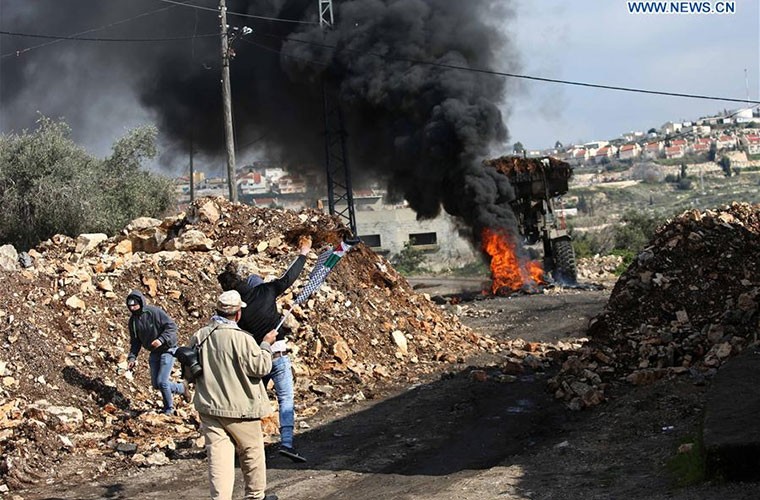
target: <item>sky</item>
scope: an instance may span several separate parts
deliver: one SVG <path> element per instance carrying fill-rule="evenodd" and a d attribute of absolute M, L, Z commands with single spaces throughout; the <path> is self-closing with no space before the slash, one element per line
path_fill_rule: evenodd
<path fill-rule="evenodd" d="M 760 3 L 756 0 L 736 0 L 736 14 L 628 14 L 627 0 L 518 0 L 515 4 L 515 18 L 505 21 L 505 27 L 512 35 L 524 74 L 549 78 L 662 91 L 746 99 L 748 86 L 750 99 L 757 101 L 760 88 Z M 557 140 L 566 145 L 614 138 L 631 131 L 645 131 L 669 121 L 689 120 L 742 106 L 734 103 L 649 95 L 576 87 L 547 83 L 521 81 L 506 121 L 512 143 L 519 141 L 528 149 L 552 148 Z"/>
<path fill-rule="evenodd" d="M 745 99 L 760 100 L 760 3 L 756 0 L 735 0 L 735 14 L 629 14 L 628 0 L 504 0 L 505 18 L 492 21 L 507 34 L 509 45 L 505 50 L 503 67 L 497 61 L 491 69 L 513 72 L 540 77 L 672 92 L 700 94 Z M 615 138 L 629 131 L 645 131 L 669 121 L 688 120 L 739 107 L 737 103 L 648 95 L 514 79 L 509 78 L 505 101 L 501 106 L 509 136 L 506 142 L 493 148 L 493 154 L 508 153 L 513 143 L 519 141 L 528 149 L 549 148 L 559 141 L 566 145 Z M 72 112 L 66 101 L 76 99 L 87 104 L 75 107 L 82 116 L 69 118 L 87 129 L 74 134 L 89 149 L 100 156 L 108 154 L 112 142 L 130 128 L 153 120 L 153 115 L 141 107 L 133 90 L 127 83 L 129 75 L 110 77 L 111 94 L 88 93 L 80 78 L 101 78 L 108 67 L 79 67 L 80 77 L 52 82 L 45 79 L 29 80 L 28 98 L 18 99 L 14 107 L 0 108 L 0 132 L 10 116 L 21 111 L 20 106 L 54 116 L 62 109 Z M 61 65 L 72 52 L 61 50 L 63 43 L 37 49 L 61 55 Z M 251 148 L 238 157 L 241 163 L 262 157 L 266 154 Z M 4 5 L 24 5 L 24 0 L 0 0 L 0 15 Z M 23 70 L 31 74 L 37 70 L 34 56 Z M 12 71 L 13 58 L 4 60 L 0 71 Z M 57 32 L 68 32 L 63 25 Z M 14 28 L 4 23 L 2 29 Z M 69 0 L 59 0 L 62 6 Z"/>

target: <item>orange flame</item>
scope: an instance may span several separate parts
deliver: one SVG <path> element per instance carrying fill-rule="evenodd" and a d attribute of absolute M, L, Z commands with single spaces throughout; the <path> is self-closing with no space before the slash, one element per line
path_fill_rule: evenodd
<path fill-rule="evenodd" d="M 482 233 L 482 248 L 491 258 L 490 266 L 492 277 L 492 294 L 498 294 L 501 290 L 517 291 L 525 289 L 533 289 L 536 285 L 544 283 L 543 278 L 543 269 L 540 262 L 519 258 L 516 251 L 516 245 L 513 238 L 504 231 L 485 228 Z"/>

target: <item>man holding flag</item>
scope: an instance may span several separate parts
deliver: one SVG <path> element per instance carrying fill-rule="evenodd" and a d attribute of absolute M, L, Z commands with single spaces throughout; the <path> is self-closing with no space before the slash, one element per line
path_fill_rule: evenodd
<path fill-rule="evenodd" d="M 251 275 L 245 280 L 232 270 L 226 270 L 217 277 L 223 291 L 236 290 L 248 306 L 242 310 L 242 316 L 238 322 L 240 327 L 253 335 L 258 344 L 268 332 L 278 329 L 277 340 L 271 345 L 272 355 L 272 370 L 269 376 L 265 378 L 265 385 L 269 379 L 273 380 L 279 408 L 281 443 L 279 453 L 295 462 L 306 462 L 305 458 L 294 449 L 293 440 L 295 416 L 294 409 L 294 385 L 291 365 L 286 342 L 286 332 L 280 329 L 283 319 L 277 308 L 276 299 L 294 283 L 303 269 L 307 255 L 311 249 L 312 243 L 310 236 L 302 236 L 299 240 L 299 256 L 279 279 L 267 282 L 257 275 Z"/>

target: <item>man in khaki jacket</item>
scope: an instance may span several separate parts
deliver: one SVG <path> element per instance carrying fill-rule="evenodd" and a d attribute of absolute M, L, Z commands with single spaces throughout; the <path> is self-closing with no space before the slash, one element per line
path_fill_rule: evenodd
<path fill-rule="evenodd" d="M 203 371 L 200 377 L 196 380 L 195 409 L 199 412 L 208 455 L 210 488 L 212 500 L 231 500 L 234 483 L 234 456 L 237 451 L 244 480 L 246 500 L 277 500 L 277 495 L 266 495 L 266 470 L 261 418 L 272 413 L 266 391 L 260 379 L 271 372 L 272 362 L 270 343 L 276 339 L 276 332 L 272 331 L 258 345 L 252 336 L 237 326 L 242 310 L 246 306 L 237 291 L 228 291 L 221 294 L 217 300 L 216 311 L 209 324 L 195 333 L 190 341 L 190 347 L 200 343 L 200 355 Z"/>

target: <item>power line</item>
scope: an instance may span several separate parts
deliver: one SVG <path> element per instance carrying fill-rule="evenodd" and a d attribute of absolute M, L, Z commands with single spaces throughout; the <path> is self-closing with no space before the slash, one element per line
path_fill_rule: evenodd
<path fill-rule="evenodd" d="M 314 25 L 319 24 L 315 22 L 298 20 L 264 16 L 234 12 L 227 11 L 227 15 L 264 20 L 271 21 L 292 23 Z M 203 10 L 218 13 L 218 9 L 210 7 L 191 5 L 179 2 L 175 0 L 157 0 L 164 3 L 165 3 L 188 7 L 200 10 Z"/>
<path fill-rule="evenodd" d="M 177 6 L 173 5 L 171 6 L 165 7 L 146 12 L 99 27 L 90 29 L 72 34 L 70 36 L 74 37 L 100 31 L 147 16 L 160 12 L 171 10 Z M 64 39 L 56 39 L 12 52 L 0 55 L 0 59 L 11 56 L 19 56 L 27 52 L 64 41 Z M 188 3 L 195 0 L 187 0 Z"/>
<path fill-rule="evenodd" d="M 242 40 L 247 43 L 262 49 L 276 54 L 280 54 L 284 57 L 287 57 L 292 59 L 301 60 L 310 63 L 323 66 L 328 66 L 329 63 L 317 61 L 312 59 L 300 56 L 284 53 L 281 49 L 277 49 L 269 47 L 265 45 L 243 38 Z"/>
<path fill-rule="evenodd" d="M 413 64 L 424 65 L 483 74 L 535 81 L 591 88 L 674 97 L 678 97 L 729 102 L 735 102 L 745 104 L 760 104 L 760 101 L 749 101 L 745 99 L 740 99 L 706 95 L 653 90 L 576 81 L 549 78 L 477 68 L 468 67 L 409 58 L 390 56 L 382 54 L 344 48 L 340 50 L 378 57 L 387 61 L 407 62 Z M 260 34 L 262 36 L 338 50 L 338 46 L 309 41 L 290 37 L 265 34 Z"/>
<path fill-rule="evenodd" d="M 550 78 L 469 67 L 430 61 L 393 56 L 351 49 L 343 48 L 344 51 L 373 56 L 388 61 L 406 62 L 412 64 L 423 65 L 496 76 L 590 88 L 673 97 L 677 97 L 760 105 L 760 101 L 754 101 L 724 97 L 636 88 Z M 14 52 L 1 55 L 0 58 L 17 55 L 32 49 L 60 41 L 69 40 L 104 42 L 157 42 L 191 40 L 198 38 L 218 36 L 218 33 L 205 34 L 180 37 L 156 38 L 98 38 L 73 36 L 60 36 L 3 31 L 0 31 L 2 35 L 48 39 L 55 41 Z M 324 44 L 290 37 L 267 34 L 261 34 L 261 36 L 332 49 L 339 49 L 336 45 Z M 216 12 L 215 9 L 176 2 L 172 0 L 159 0 L 159 1 Z M 282 54 L 286 57 L 302 60 L 316 64 L 325 65 L 324 63 L 298 56 Z M 113 23 L 109 26 L 129 21 L 158 11 L 152 11 L 129 19 Z M 245 40 L 265 50 L 275 51 L 282 53 L 281 49 L 274 49 Z M 283 19 L 275 18 L 267 18 L 271 20 L 289 21 Z M 104 28 L 89 29 L 88 32 L 96 31 Z M 249 17 L 264 18 L 257 16 L 238 14 Z"/>
<path fill-rule="evenodd" d="M 214 33 L 177 37 L 155 38 L 100 38 L 90 37 L 64 36 L 37 34 L 14 32 L 0 30 L 0 35 L 36 38 L 58 40 L 92 41 L 93 42 L 157 42 L 172 41 L 191 40 L 195 38 L 214 37 L 221 35 L 218 33 Z"/>

